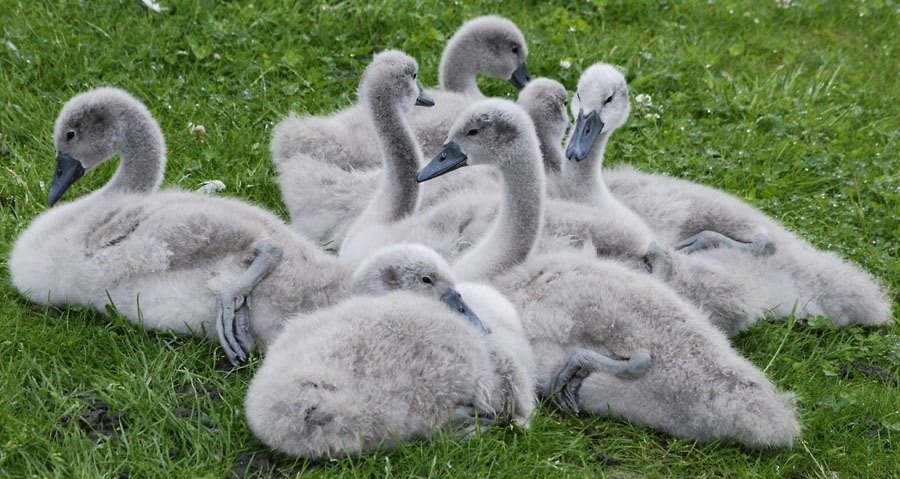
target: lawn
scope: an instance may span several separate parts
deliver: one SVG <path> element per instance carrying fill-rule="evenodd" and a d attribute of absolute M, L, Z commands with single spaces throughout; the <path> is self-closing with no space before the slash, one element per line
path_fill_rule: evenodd
<path fill-rule="evenodd" d="M 0 357 L 0 477 L 74 478 L 367 476 L 428 477 L 897 477 L 900 473 L 900 93 L 900 1 L 613 0 L 518 2 L 278 2 L 160 1 L 161 13 L 136 0 L 53 1 L 0 0 L 0 258 Z M 547 403 L 536 413 L 530 429 L 497 428 L 465 443 L 444 439 L 338 461 L 312 463 L 271 453 L 250 434 L 242 415 L 242 398 L 259 359 L 232 370 L 217 345 L 197 339 L 143 330 L 114 313 L 105 316 L 80 308 L 43 308 L 26 302 L 10 285 L 5 260 L 17 235 L 45 208 L 55 152 L 51 139 L 55 117 L 68 97 L 101 84 L 122 87 L 146 103 L 160 123 L 168 143 L 168 169 L 163 187 L 195 189 L 205 180 L 221 180 L 227 187 L 222 192 L 272 209 L 286 219 L 268 149 L 272 127 L 291 110 L 323 114 L 354 102 L 357 83 L 374 50 L 398 48 L 418 58 L 423 85 L 436 85 L 441 47 L 464 20 L 491 12 L 513 19 L 527 37 L 531 75 L 555 78 L 572 90 L 581 72 L 598 60 L 622 66 L 632 94 L 652 98 L 634 106 L 630 121 L 612 137 L 606 164 L 626 163 L 711 185 L 742 197 L 819 247 L 834 251 L 880 277 L 891 288 L 895 322 L 888 327 L 828 329 L 819 318 L 769 319 L 734 339 L 735 346 L 783 389 L 796 393 L 804 431 L 792 449 L 751 450 L 726 441 L 702 445 L 610 419 L 562 415 Z M 76 184 L 66 196 L 74 199 L 103 184 L 116 166 L 111 161 Z M 499 79 L 481 79 L 481 90 L 496 96 L 515 96 L 514 88 Z M 205 136 L 192 136 L 188 124 L 204 125 Z"/>

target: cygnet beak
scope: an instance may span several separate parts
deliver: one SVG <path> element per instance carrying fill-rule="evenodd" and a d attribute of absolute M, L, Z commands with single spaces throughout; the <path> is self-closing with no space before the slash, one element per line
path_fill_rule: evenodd
<path fill-rule="evenodd" d="M 579 110 L 579 112 L 575 127 L 575 131 L 566 150 L 566 157 L 570 160 L 581 161 L 586 158 L 604 125 L 604 124 L 595 110 L 586 115 L 583 114 L 583 110 Z"/>
<path fill-rule="evenodd" d="M 513 72 L 511 76 L 508 80 L 515 87 L 520 90 L 524 88 L 531 79 L 530 75 L 527 68 L 527 62 L 523 61 Z"/>
<path fill-rule="evenodd" d="M 465 317 L 467 321 L 477 328 L 479 328 L 483 334 L 490 334 L 491 330 L 486 326 L 482 322 L 478 317 L 468 306 L 463 300 L 460 294 L 455 289 L 450 289 L 448 292 L 441 296 L 441 301 L 447 305 L 453 311 Z"/>
<path fill-rule="evenodd" d="M 52 180 L 48 197 L 48 205 L 52 207 L 62 196 L 72 184 L 84 175 L 85 170 L 81 163 L 64 152 L 58 152 L 56 158 L 56 168 Z"/>
<path fill-rule="evenodd" d="M 467 165 L 467 157 L 456 142 L 448 141 L 437 154 L 417 175 L 417 181 L 421 183 Z"/>
<path fill-rule="evenodd" d="M 418 88 L 419 92 L 415 104 L 418 106 L 423 106 L 430 107 L 435 105 L 434 101 L 424 90 L 419 82 L 417 81 Z"/>

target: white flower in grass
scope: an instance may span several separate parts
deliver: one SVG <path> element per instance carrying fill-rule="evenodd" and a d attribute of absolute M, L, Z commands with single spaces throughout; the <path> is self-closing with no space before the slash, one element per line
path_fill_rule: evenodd
<path fill-rule="evenodd" d="M 226 186 L 223 181 L 217 180 L 208 180 L 202 182 L 199 188 L 196 189 L 197 192 L 208 194 L 219 191 L 224 190 Z"/>
<path fill-rule="evenodd" d="M 784 9 L 787 9 L 791 7 L 791 0 L 775 0 L 776 6 L 776 7 Z"/>
<path fill-rule="evenodd" d="M 206 133 L 206 128 L 202 125 L 196 125 L 191 122 L 188 126 L 189 132 L 194 138 L 198 140 L 202 140 Z"/>
<path fill-rule="evenodd" d="M 652 97 L 647 94 L 640 94 L 635 97 L 635 102 L 641 107 L 647 107 L 652 106 Z"/>
<path fill-rule="evenodd" d="M 152 0 L 142 0 L 144 5 L 153 10 L 156 12 L 161 12 L 161 8 L 159 4 Z"/>
<path fill-rule="evenodd" d="M 560 60 L 560 66 L 564 69 L 569 69 L 571 66 L 572 65 L 570 61 L 566 60 L 562 60 L 561 62 Z"/>
<path fill-rule="evenodd" d="M 659 117 L 661 116 L 657 113 L 649 113 L 644 116 L 645 119 L 649 119 L 653 120 L 661 118 Z"/>

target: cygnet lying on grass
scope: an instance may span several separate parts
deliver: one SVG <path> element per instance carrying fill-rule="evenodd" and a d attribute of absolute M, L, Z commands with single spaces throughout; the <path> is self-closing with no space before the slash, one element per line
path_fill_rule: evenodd
<path fill-rule="evenodd" d="M 370 199 L 378 174 L 369 170 L 379 169 L 383 163 L 382 150 L 378 148 L 379 136 L 386 129 L 372 124 L 371 119 L 381 114 L 370 102 L 365 101 L 366 94 L 360 86 L 360 103 L 329 116 L 300 116 L 292 114 L 276 126 L 270 148 L 279 175 L 277 179 L 294 227 L 313 240 L 321 243 L 334 241 L 333 247 L 339 247 L 349 225 L 359 214 Z M 410 137 L 430 155 L 437 151 L 455 117 L 470 103 L 483 97 L 475 84 L 476 73 L 482 73 L 507 79 L 520 88 L 530 79 L 525 62 L 527 51 L 523 35 L 513 23 L 500 17 L 488 16 L 474 19 L 464 24 L 448 43 L 441 61 L 441 90 L 429 89 L 425 92 L 435 100 L 432 108 L 416 108 L 408 112 Z"/>
<path fill-rule="evenodd" d="M 165 144 L 158 125 L 144 105 L 121 89 L 101 88 L 75 96 L 63 107 L 56 125 L 57 168 L 50 188 L 49 201 L 52 206 L 80 176 L 117 153 L 122 154 L 118 170 L 105 187 L 85 197 L 54 207 L 35 218 L 15 242 L 9 261 L 12 283 L 25 297 L 39 304 L 89 306 L 103 313 L 110 303 L 123 315 L 144 327 L 204 336 L 219 341 L 232 363 L 247 357 L 256 336 L 265 344 L 276 336 L 287 317 L 329 306 L 346 296 L 350 276 L 357 265 L 342 261 L 296 233 L 270 212 L 237 200 L 175 190 L 157 191 L 165 169 Z M 412 89 L 416 80 L 408 78 Z"/>
<path fill-rule="evenodd" d="M 852 323 L 879 324 L 891 321 L 890 302 L 884 289 L 874 277 L 830 252 L 819 251 L 763 213 L 730 194 L 699 184 L 660 175 L 641 173 L 627 167 L 601 173 L 602 156 L 611 133 L 627 119 L 629 107 L 628 89 L 623 76 L 612 66 L 600 63 L 582 73 L 571 111 L 578 119 L 566 153 L 570 160 L 562 176 L 570 197 L 608 209 L 611 204 L 624 205 L 646 222 L 660 243 L 686 253 L 701 253 L 718 261 L 730 271 L 739 271 L 751 278 L 759 297 L 757 310 L 773 309 L 776 315 L 785 316 L 792 313 L 822 315 L 831 319 L 834 327 Z M 752 321 L 731 331 L 736 332 Z"/>
<path fill-rule="evenodd" d="M 273 344 L 251 383 L 246 397 L 246 416 L 253 433 L 268 445 L 283 453 L 317 459 L 333 458 L 433 436 L 439 427 L 473 429 L 477 416 L 480 426 L 509 421 L 526 427 L 535 404 L 530 351 L 512 306 L 499 295 L 492 297 L 470 288 L 474 300 L 492 300 L 469 309 L 455 290 L 449 266 L 433 251 L 420 246 L 402 245 L 382 249 L 363 262 L 353 278 L 353 292 L 359 295 L 326 309 L 293 318 Z"/>
<path fill-rule="evenodd" d="M 521 89 L 530 79 L 526 64 L 527 48 L 522 32 L 510 20 L 495 16 L 485 16 L 473 19 L 463 24 L 446 46 L 439 67 L 441 89 L 430 89 L 426 92 L 437 99 L 436 108 L 412 117 L 411 123 L 427 154 L 436 151 L 456 115 L 469 104 L 483 97 L 476 84 L 477 73 L 509 80 L 517 88 Z M 332 164 L 348 171 L 378 167 L 382 160 L 370 152 L 369 145 L 375 142 L 374 133 L 368 125 L 366 115 L 360 106 L 355 105 L 328 116 L 303 116 L 292 113 L 276 126 L 270 148 L 277 167 L 306 159 L 291 159 L 297 152 L 310 156 L 313 160 Z"/>
<path fill-rule="evenodd" d="M 542 217 L 544 188 L 538 141 L 528 115 L 514 104 L 501 100 L 486 100 L 470 106 L 456 122 L 442 151 L 418 174 L 421 181 L 467 165 L 491 164 L 500 169 L 505 191 L 515 189 L 522 192 L 516 201 L 503 202 L 496 222 L 486 237 L 454 263 L 454 272 L 460 279 L 488 281 L 515 304 L 536 356 L 538 394 L 552 397 L 564 409 L 614 415 L 676 435 L 704 441 L 729 437 L 752 447 L 789 446 L 799 430 L 790 394 L 779 393 L 763 373 L 735 352 L 723 334 L 711 326 L 705 317 L 663 285 L 647 276 L 626 269 L 616 262 L 597 260 L 593 254 L 553 253 L 531 255 Z"/>

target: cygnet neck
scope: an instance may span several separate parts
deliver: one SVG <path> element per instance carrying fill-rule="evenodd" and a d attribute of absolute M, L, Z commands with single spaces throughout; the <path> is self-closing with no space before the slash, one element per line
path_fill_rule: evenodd
<path fill-rule="evenodd" d="M 525 261 L 536 243 L 542 223 L 545 181 L 536 137 L 529 141 L 516 141 L 516 146 L 508 151 L 505 161 L 500 162 L 500 171 L 503 185 L 500 208 L 492 229 L 482 240 L 463 255 L 453 266 L 454 273 L 459 280 L 488 280 Z"/>
<path fill-rule="evenodd" d="M 166 163 L 166 151 L 165 142 L 161 131 L 156 121 L 142 112 L 129 108 L 122 111 L 117 120 L 121 126 L 122 138 L 119 148 L 121 159 L 119 165 L 110 181 L 95 194 L 122 193 L 130 193 L 145 194 L 157 191 L 163 179 Z"/>
<path fill-rule="evenodd" d="M 474 39 L 464 38 L 451 39 L 443 54 L 439 67 L 439 84 L 441 89 L 470 95 L 483 96 L 477 85 L 477 78 L 479 63 L 473 56 L 473 52 L 477 52 Z"/>
<path fill-rule="evenodd" d="M 581 161 L 569 160 L 562 161 L 562 179 L 566 197 L 574 202 L 584 204 L 595 204 L 606 201 L 617 201 L 611 194 L 602 177 L 602 169 L 604 153 L 610 136 L 612 132 L 602 132 L 598 137 L 587 158 Z"/>
<path fill-rule="evenodd" d="M 540 143 L 540 147 L 545 173 L 557 175 L 561 173 L 564 164 L 566 160 L 564 151 L 561 145 L 561 138 L 557 135 L 553 135 L 553 128 L 549 125 L 536 125 L 536 131 Z"/>
<path fill-rule="evenodd" d="M 395 99 L 385 95 L 367 96 L 367 113 L 376 133 L 384 161 L 384 167 L 379 188 L 364 215 L 370 221 L 393 222 L 410 215 L 416 210 L 420 187 L 416 179 L 418 171 L 421 167 L 421 149 L 405 117 L 406 112 L 402 110 Z"/>

